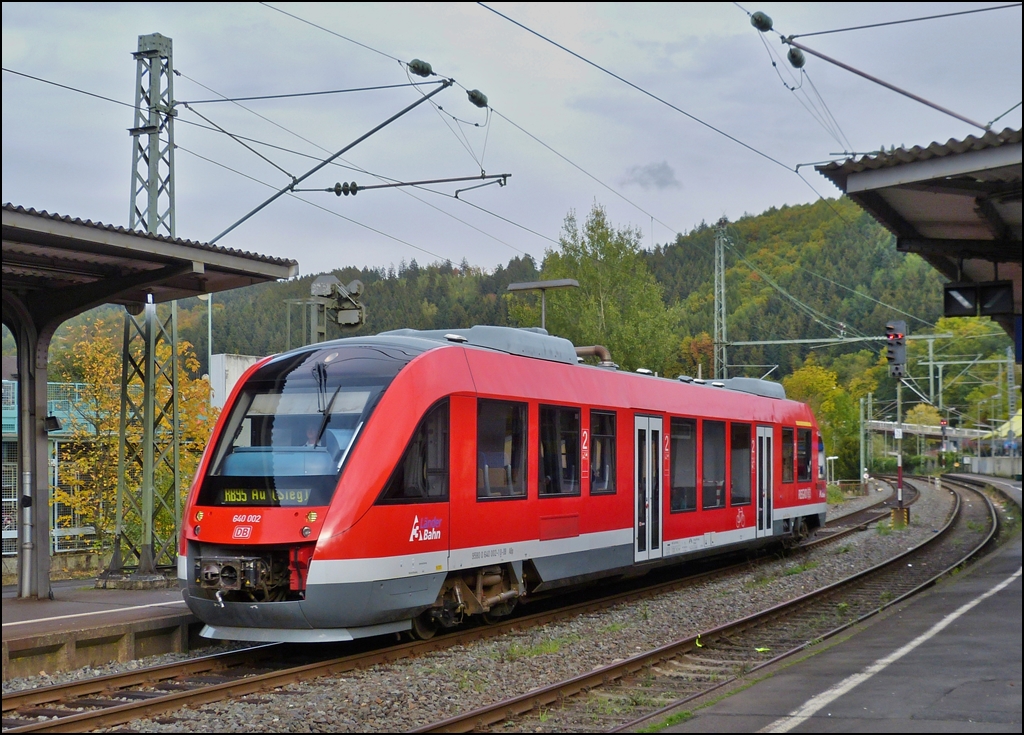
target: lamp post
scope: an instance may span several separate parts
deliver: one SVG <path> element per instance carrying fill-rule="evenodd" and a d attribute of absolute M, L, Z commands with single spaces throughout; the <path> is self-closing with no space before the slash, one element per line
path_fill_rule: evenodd
<path fill-rule="evenodd" d="M 577 280 L 573 279 L 556 279 L 533 282 L 526 282 L 509 284 L 507 290 L 511 292 L 524 291 L 540 290 L 542 298 L 542 311 L 541 328 L 546 330 L 546 290 L 564 288 L 579 288 L 579 284 Z"/>
<path fill-rule="evenodd" d="M 201 301 L 206 301 L 208 308 L 207 312 L 208 316 L 207 321 L 208 332 L 207 337 L 208 356 L 207 367 L 207 374 L 210 386 L 211 404 L 213 400 L 212 373 L 212 310 L 213 306 L 212 293 L 197 295 Z"/>
<path fill-rule="evenodd" d="M 838 459 L 838 456 L 826 456 L 826 484 L 832 484 L 835 480 L 834 462 Z"/>

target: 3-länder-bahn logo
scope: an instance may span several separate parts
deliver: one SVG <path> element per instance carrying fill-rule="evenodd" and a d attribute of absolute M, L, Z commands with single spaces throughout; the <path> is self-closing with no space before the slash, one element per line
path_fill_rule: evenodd
<path fill-rule="evenodd" d="M 409 541 L 422 541 L 437 540 L 441 538 L 441 533 L 440 529 L 442 522 L 442 518 L 424 518 L 421 523 L 419 517 L 415 515 L 412 527 Z"/>

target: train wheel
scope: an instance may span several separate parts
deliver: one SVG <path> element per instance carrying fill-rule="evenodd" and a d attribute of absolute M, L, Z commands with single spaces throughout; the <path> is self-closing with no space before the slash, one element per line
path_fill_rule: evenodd
<path fill-rule="evenodd" d="M 489 625 L 494 624 L 506 617 L 511 613 L 515 606 L 514 601 L 511 603 L 504 603 L 491 608 L 491 610 L 482 614 L 483 621 Z"/>
<path fill-rule="evenodd" d="M 791 534 L 783 540 L 783 546 L 789 550 L 798 546 L 810 536 L 810 532 L 805 518 L 799 518 L 793 522 L 793 528 Z"/>
<path fill-rule="evenodd" d="M 412 619 L 412 634 L 415 639 L 422 640 L 430 640 L 437 632 L 440 624 L 428 612 L 424 612 Z"/>

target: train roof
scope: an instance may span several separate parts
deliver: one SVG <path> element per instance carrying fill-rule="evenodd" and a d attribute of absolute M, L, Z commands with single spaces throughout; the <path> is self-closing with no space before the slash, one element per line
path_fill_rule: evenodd
<path fill-rule="evenodd" d="M 510 354 L 554 361 L 575 365 L 579 362 L 575 346 L 567 339 L 550 335 L 544 328 L 518 328 L 477 325 L 467 329 L 437 330 L 425 330 L 403 329 L 381 333 L 377 336 L 399 337 L 422 339 L 449 344 L 462 344 L 504 352 Z M 767 380 L 744 377 L 737 377 L 711 382 L 696 380 L 687 376 L 679 376 L 680 381 L 713 388 L 723 388 L 769 398 L 786 399 L 785 389 L 781 384 Z"/>
<path fill-rule="evenodd" d="M 521 356 L 578 366 L 580 361 L 573 343 L 567 339 L 551 335 L 542 328 L 519 328 L 483 325 L 476 325 L 467 329 L 431 330 L 402 329 L 383 332 L 373 336 L 347 338 L 331 342 L 355 345 L 386 345 L 398 348 L 411 355 L 424 353 L 442 345 L 458 345 L 479 348 Z M 725 389 L 770 398 L 786 400 L 787 396 L 782 385 L 773 381 L 743 377 L 707 381 L 679 375 L 678 381 L 710 389 Z M 300 348 L 305 351 L 327 348 L 330 343 L 321 343 Z M 593 369 L 618 370 L 615 366 L 602 366 Z M 641 374 L 659 380 L 667 379 L 651 375 L 647 370 Z"/>
<path fill-rule="evenodd" d="M 511 354 L 575 365 L 579 362 L 573 342 L 566 339 L 550 335 L 546 330 L 538 328 L 518 328 L 482 325 L 476 325 L 468 329 L 436 330 L 422 330 L 406 329 L 384 332 L 377 336 L 411 337 L 446 343 L 464 344 L 504 352 Z"/>

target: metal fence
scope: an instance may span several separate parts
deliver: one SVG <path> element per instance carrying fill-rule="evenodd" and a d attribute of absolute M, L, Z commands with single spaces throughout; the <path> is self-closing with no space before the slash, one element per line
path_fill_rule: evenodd
<path fill-rule="evenodd" d="M 3 556 L 11 556 L 17 554 L 17 507 L 18 503 L 17 448 L 16 442 L 8 441 L 3 441 L 2 446 L 2 552 Z M 6 402 L 7 395 L 5 382 L 4 389 L 4 399 Z"/>
<path fill-rule="evenodd" d="M 2 556 L 16 556 L 18 549 L 18 445 L 16 441 L 4 440 L 2 446 Z M 97 541 L 95 528 L 85 524 L 85 518 L 70 506 L 59 502 L 53 502 L 51 509 L 51 553 L 61 553 L 87 551 L 95 548 Z M 50 445 L 50 457 L 49 464 L 51 471 L 50 482 L 51 494 L 56 487 L 66 491 L 70 489 L 69 478 L 61 469 L 57 461 L 59 442 L 52 441 Z"/>

